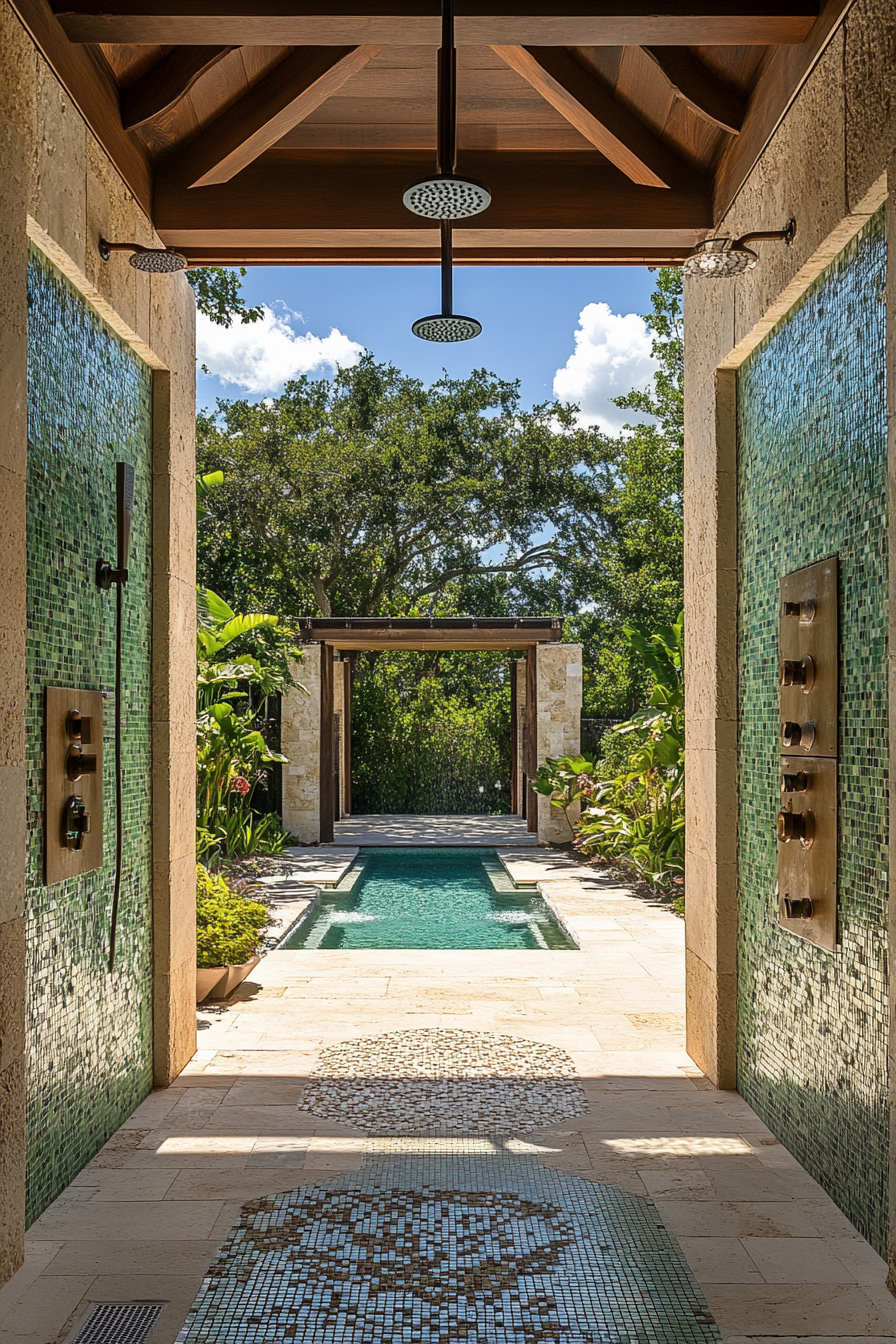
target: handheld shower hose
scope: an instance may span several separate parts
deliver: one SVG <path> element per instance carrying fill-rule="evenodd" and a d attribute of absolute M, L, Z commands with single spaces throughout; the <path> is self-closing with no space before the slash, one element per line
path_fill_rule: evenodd
<path fill-rule="evenodd" d="M 97 561 L 96 582 L 101 589 L 108 591 L 114 583 L 116 587 L 115 697 L 114 705 L 116 829 L 115 866 L 110 926 L 108 968 L 110 973 L 114 970 L 118 913 L 120 901 L 123 849 L 122 716 L 122 698 L 123 588 L 127 581 L 131 520 L 133 512 L 135 471 L 131 464 L 118 463 L 116 473 L 117 503 L 117 567 L 102 559 Z"/>

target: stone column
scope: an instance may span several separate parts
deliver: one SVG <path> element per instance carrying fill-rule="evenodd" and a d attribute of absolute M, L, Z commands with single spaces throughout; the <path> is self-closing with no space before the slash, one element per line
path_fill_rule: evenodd
<path fill-rule="evenodd" d="M 582 646 L 578 644 L 561 644 L 553 643 L 537 646 L 537 758 L 540 766 L 547 757 L 576 756 L 580 751 L 580 729 L 582 698 Z M 568 844 L 572 837 L 563 810 L 552 806 L 548 798 L 538 795 L 529 795 L 537 798 L 539 843 Z M 577 818 L 577 807 L 570 810 L 572 822 Z"/>
<path fill-rule="evenodd" d="M 303 664 L 292 667 L 293 673 L 306 689 L 307 693 L 297 689 L 283 697 L 281 708 L 281 751 L 289 760 L 283 767 L 282 824 L 301 844 L 318 844 L 320 839 L 320 717 L 321 645 L 311 643 L 305 646 Z"/>
<path fill-rule="evenodd" d="M 0 699 L 5 727 L 0 746 L 0 785 L 3 791 L 4 836 L 0 860 L 0 1284 L 22 1264 L 25 1205 L 25 930 L 24 907 L 27 837 L 26 823 L 25 658 L 26 602 L 26 456 L 27 434 L 26 361 L 27 284 L 26 179 L 27 147 L 19 130 L 0 113 L 0 244 L 5 261 L 0 278 L 0 481 L 3 501 L 2 530 L 4 563 L 0 570 Z"/>

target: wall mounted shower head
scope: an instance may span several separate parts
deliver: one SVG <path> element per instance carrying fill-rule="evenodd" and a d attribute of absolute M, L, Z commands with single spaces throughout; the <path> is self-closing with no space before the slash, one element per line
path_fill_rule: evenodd
<path fill-rule="evenodd" d="M 113 251 L 130 252 L 129 264 L 135 269 L 145 272 L 158 274 L 173 273 L 187 269 L 189 264 L 186 258 L 181 253 L 168 249 L 151 249 L 135 243 L 113 243 L 101 238 L 99 242 L 99 252 L 102 259 L 108 261 Z"/>
<path fill-rule="evenodd" d="M 686 275 L 720 278 L 737 276 L 755 268 L 758 262 L 758 254 L 746 244 L 757 241 L 772 240 L 784 241 L 788 246 L 792 243 L 796 230 L 796 222 L 792 218 L 785 229 L 776 231 L 753 232 L 734 240 L 724 237 L 706 238 L 683 263 L 682 268 Z"/>

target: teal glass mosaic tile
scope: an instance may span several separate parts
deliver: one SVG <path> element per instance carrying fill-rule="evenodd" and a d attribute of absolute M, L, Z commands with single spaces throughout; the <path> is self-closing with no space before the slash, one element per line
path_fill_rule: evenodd
<path fill-rule="evenodd" d="M 650 1199 L 541 1166 L 533 1158 L 484 1157 L 459 1154 L 436 1157 L 364 1157 L 362 1171 L 249 1203 L 209 1272 L 178 1339 L 178 1344 L 431 1344 L 719 1344 L 719 1331 L 679 1249 Z"/>
<path fill-rule="evenodd" d="M 738 1087 L 778 1137 L 822 1185 L 879 1253 L 886 1254 L 888 1214 L 887 1004 L 888 762 L 887 633 L 888 611 L 884 284 L 886 265 L 884 221 L 880 211 L 742 366 L 738 379 L 739 639 L 739 821 Z M 778 734 L 778 595 L 781 576 L 834 554 L 840 559 L 840 730 L 839 943 L 831 954 L 785 932 L 776 922 L 776 838 Z"/>
<path fill-rule="evenodd" d="M 26 900 L 27 974 L 28 1221 L 33 1221 L 97 1151 L 151 1088 L 150 634 L 151 372 L 86 305 L 75 289 L 39 252 L 32 251 L 29 270 L 28 349 L 28 446 L 27 789 L 29 844 Z M 43 693 L 47 684 L 104 690 L 104 863 L 101 869 L 50 887 L 43 886 Z M 97 558 L 115 556 L 115 463 L 131 461 L 136 469 L 136 496 L 124 613 L 124 860 L 116 969 L 111 976 L 106 970 L 115 845 L 113 718 L 115 598 L 97 589 L 93 578 Z"/>

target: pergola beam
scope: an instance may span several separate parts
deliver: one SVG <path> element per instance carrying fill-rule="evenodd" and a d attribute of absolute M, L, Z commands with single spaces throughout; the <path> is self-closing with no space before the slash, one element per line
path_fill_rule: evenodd
<path fill-rule="evenodd" d="M 348 45 L 358 43 L 437 46 L 440 41 L 439 9 L 428 0 L 341 0 L 268 0 L 267 4 L 249 6 L 242 0 L 194 0 L 178 6 L 171 0 L 60 0 L 55 11 L 70 40 L 83 43 L 201 45 L 223 42 L 235 45 Z M 713 0 L 620 0 L 566 0 L 560 9 L 544 0 L 466 0 L 456 20 L 456 42 L 460 45 L 510 44 L 571 46 L 678 45 L 771 45 L 804 41 L 819 11 L 813 0 L 745 0 L 723 7 Z"/>
<path fill-rule="evenodd" d="M 155 225 L 168 247 L 331 246 L 338 241 L 333 232 L 348 231 L 346 241 L 376 248 L 415 243 L 434 246 L 438 236 L 431 222 L 411 215 L 401 201 L 407 184 L 431 171 L 431 158 L 425 155 L 367 152 L 354 158 L 312 151 L 286 155 L 278 151 L 249 166 L 239 178 L 195 192 L 164 171 L 156 182 Z M 579 245 L 601 246 L 601 231 L 613 231 L 605 242 L 633 246 L 663 247 L 677 237 L 693 246 L 696 232 L 713 224 L 709 186 L 698 174 L 685 174 L 666 192 L 636 185 L 593 153 L 559 155 L 493 151 L 464 155 L 464 171 L 487 183 L 494 197 L 491 207 L 475 222 L 469 244 L 496 246 L 521 242 L 520 234 L 529 234 L 529 246 L 553 242 L 547 233 L 579 231 Z M 460 247 L 466 230 L 458 229 Z"/>
<path fill-rule="evenodd" d="M 193 189 L 228 182 L 319 107 L 380 51 L 380 45 L 365 46 L 300 48 L 289 55 L 235 104 L 229 108 L 166 166 L 166 170 Z"/>
<path fill-rule="evenodd" d="M 202 46 L 198 47 L 178 47 L 159 60 L 133 84 L 123 89 L 120 98 L 121 122 L 124 129 L 130 130 L 149 121 L 174 106 L 186 96 L 198 79 L 234 49 L 230 46 Z"/>
<path fill-rule="evenodd" d="M 653 46 L 642 48 L 661 70 L 679 97 L 700 116 L 727 131 L 736 134 L 742 129 L 746 104 L 736 91 L 722 81 L 686 48 Z"/>
<path fill-rule="evenodd" d="M 684 165 L 648 128 L 614 98 L 613 94 L 581 65 L 572 54 L 562 48 L 495 45 L 492 49 L 506 64 L 520 75 L 585 138 L 634 183 L 655 188 L 669 188 L 680 175 Z"/>

